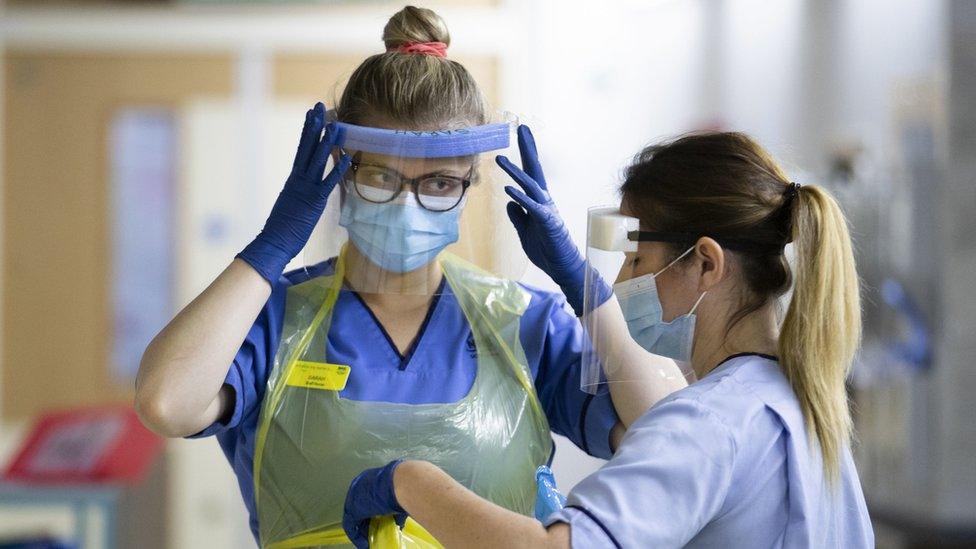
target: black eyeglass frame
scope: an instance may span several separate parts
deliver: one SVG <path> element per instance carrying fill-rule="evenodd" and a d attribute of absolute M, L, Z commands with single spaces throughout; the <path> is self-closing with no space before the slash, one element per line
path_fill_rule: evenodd
<path fill-rule="evenodd" d="M 350 164 L 349 170 L 353 177 L 350 179 L 347 174 L 346 181 L 352 184 L 357 195 L 368 202 L 376 204 L 385 204 L 393 201 L 402 194 L 405 187 L 409 185 L 418 204 L 425 210 L 441 213 L 450 211 L 460 205 L 472 183 L 472 179 L 477 165 L 473 163 L 466 176 L 462 178 L 448 175 L 425 175 L 415 178 L 408 178 L 398 171 L 383 165 L 364 163 L 354 159 Z M 399 180 L 399 186 L 395 193 L 388 199 L 384 201 L 377 201 L 366 197 L 361 193 L 355 180 L 355 176 L 361 166 L 380 168 L 396 174 Z M 420 199 L 419 186 L 422 181 L 435 178 L 447 179 L 459 181 L 462 187 L 462 191 L 458 198 L 456 203 L 449 208 L 441 210 L 428 208 Z"/>

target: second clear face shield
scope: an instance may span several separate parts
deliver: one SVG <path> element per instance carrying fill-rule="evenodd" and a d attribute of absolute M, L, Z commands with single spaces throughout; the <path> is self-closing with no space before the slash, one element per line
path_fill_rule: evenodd
<path fill-rule="evenodd" d="M 524 271 L 525 261 L 509 261 L 519 242 L 504 213 L 505 196 L 501 189 L 505 179 L 494 163 L 494 155 L 509 153 L 515 123 L 505 122 L 479 126 L 426 130 L 377 128 L 337 122 L 336 126 L 341 135 L 341 151 L 353 160 L 337 194 L 333 196 L 304 257 L 308 266 L 333 257 L 345 259 L 348 286 L 362 293 L 410 293 L 431 295 L 441 290 L 438 260 L 445 252 L 505 278 L 518 278 Z"/>
<path fill-rule="evenodd" d="M 632 263 L 638 252 L 639 219 L 621 214 L 618 207 L 595 207 L 588 211 L 586 252 L 587 274 L 585 283 L 584 310 L 581 320 L 586 333 L 581 370 L 581 389 L 590 394 L 604 394 L 614 383 L 665 383 L 675 387 L 695 381 L 689 365 L 650 352 L 630 334 L 636 329 L 635 322 L 660 322 L 662 319 L 637 318 L 637 309 L 644 309 L 642 300 L 656 296 L 655 279 L 651 276 L 634 277 Z M 614 293 L 609 300 L 603 301 L 604 285 L 613 285 Z"/>

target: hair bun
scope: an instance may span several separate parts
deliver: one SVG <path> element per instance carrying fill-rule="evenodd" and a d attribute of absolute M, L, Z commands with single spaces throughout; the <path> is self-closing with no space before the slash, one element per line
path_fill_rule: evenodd
<path fill-rule="evenodd" d="M 439 42 L 449 46 L 450 42 L 450 36 L 446 24 L 443 19 L 432 10 L 413 6 L 406 6 L 390 18 L 383 31 L 383 40 L 387 51 L 392 51 L 413 43 Z"/>

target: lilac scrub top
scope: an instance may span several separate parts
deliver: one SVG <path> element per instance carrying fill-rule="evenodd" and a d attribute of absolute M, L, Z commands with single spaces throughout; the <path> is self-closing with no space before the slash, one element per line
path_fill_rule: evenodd
<path fill-rule="evenodd" d="M 630 426 L 615 456 L 599 470 L 583 480 L 569 493 L 566 507 L 545 519 L 546 526 L 560 521 L 570 524 L 572 547 L 695 547 L 874 548 L 874 533 L 850 450 L 845 447 L 840 457 L 840 476 L 833 488 L 827 486 L 818 446 L 810 444 L 800 406 L 775 357 L 748 354 L 732 356 L 698 382 L 667 396 Z"/>

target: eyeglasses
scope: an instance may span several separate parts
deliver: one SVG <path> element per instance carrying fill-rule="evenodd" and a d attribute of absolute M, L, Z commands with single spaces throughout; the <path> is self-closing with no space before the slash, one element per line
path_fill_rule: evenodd
<path fill-rule="evenodd" d="M 474 171 L 473 165 L 465 177 L 436 174 L 426 175 L 416 178 L 407 178 L 395 170 L 382 166 L 353 161 L 346 177 L 347 182 L 352 183 L 358 195 L 368 202 L 377 203 L 387 203 L 398 197 L 408 185 L 415 195 L 420 206 L 431 211 L 442 212 L 451 210 L 459 205 L 471 183 L 470 179 Z"/>

